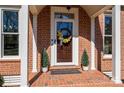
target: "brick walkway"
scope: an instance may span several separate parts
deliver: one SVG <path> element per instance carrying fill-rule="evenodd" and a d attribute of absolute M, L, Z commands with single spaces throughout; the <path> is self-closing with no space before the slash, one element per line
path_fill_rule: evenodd
<path fill-rule="evenodd" d="M 79 74 L 67 74 L 55 75 L 51 75 L 51 72 L 50 71 L 46 73 L 41 74 L 37 80 L 30 85 L 33 87 L 115 87 L 115 86 L 119 87 L 123 86 L 124 88 L 124 84 L 116 84 L 113 82 L 107 77 L 100 72 L 98 71 L 81 71 L 80 69 L 81 73 Z"/>

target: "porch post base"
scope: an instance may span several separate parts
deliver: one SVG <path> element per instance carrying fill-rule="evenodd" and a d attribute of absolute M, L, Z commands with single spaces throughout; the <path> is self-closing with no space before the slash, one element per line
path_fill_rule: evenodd
<path fill-rule="evenodd" d="M 27 85 L 22 85 L 19 87 L 30 87 Z"/>
<path fill-rule="evenodd" d="M 117 84 L 122 84 L 122 81 L 119 79 L 112 79 L 114 78 L 110 79 Z"/>
<path fill-rule="evenodd" d="M 19 87 L 30 87 L 27 85 L 22 85 Z"/>
<path fill-rule="evenodd" d="M 94 67 L 92 67 L 91 70 L 96 70 L 96 68 Z"/>
<path fill-rule="evenodd" d="M 29 87 L 30 86 L 29 82 L 26 86 L 26 84 L 24 85 L 20 85 L 20 87 Z"/>
<path fill-rule="evenodd" d="M 37 72 L 37 69 L 33 69 L 32 71 L 33 73 Z"/>

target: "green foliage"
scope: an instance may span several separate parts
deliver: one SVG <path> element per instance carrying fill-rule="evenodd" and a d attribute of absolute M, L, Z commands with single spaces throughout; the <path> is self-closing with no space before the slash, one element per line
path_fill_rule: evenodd
<path fill-rule="evenodd" d="M 42 60 L 41 58 L 42 62 L 42 67 L 47 67 L 48 65 L 48 55 L 45 48 L 42 50 Z"/>
<path fill-rule="evenodd" d="M 0 88 L 4 83 L 4 81 L 3 76 L 0 75 Z"/>
<path fill-rule="evenodd" d="M 88 55 L 86 50 L 85 48 L 82 56 L 82 65 L 84 66 L 88 66 L 89 64 L 89 60 Z"/>

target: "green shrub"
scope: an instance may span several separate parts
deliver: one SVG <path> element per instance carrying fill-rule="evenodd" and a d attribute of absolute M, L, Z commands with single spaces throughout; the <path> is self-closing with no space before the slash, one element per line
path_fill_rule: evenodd
<path fill-rule="evenodd" d="M 42 62 L 42 67 L 47 67 L 48 65 L 48 55 L 45 48 L 42 50 L 42 60 L 41 58 Z"/>
<path fill-rule="evenodd" d="M 4 81 L 3 76 L 0 75 L 0 88 L 4 83 Z"/>
<path fill-rule="evenodd" d="M 82 65 L 84 66 L 88 66 L 89 64 L 89 60 L 88 55 L 86 50 L 85 48 L 82 56 Z"/>

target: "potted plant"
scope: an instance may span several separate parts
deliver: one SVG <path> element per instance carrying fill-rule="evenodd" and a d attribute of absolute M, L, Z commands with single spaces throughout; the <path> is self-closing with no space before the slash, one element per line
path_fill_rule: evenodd
<path fill-rule="evenodd" d="M 88 70 L 89 62 L 88 54 L 87 53 L 87 52 L 85 48 L 82 56 L 82 69 L 86 71 Z"/>
<path fill-rule="evenodd" d="M 45 48 L 42 50 L 42 60 L 41 58 L 42 62 L 42 70 L 43 72 L 47 72 L 48 70 L 48 55 Z"/>
<path fill-rule="evenodd" d="M 1 88 L 4 83 L 4 79 L 3 76 L 0 75 L 0 86 Z"/>

